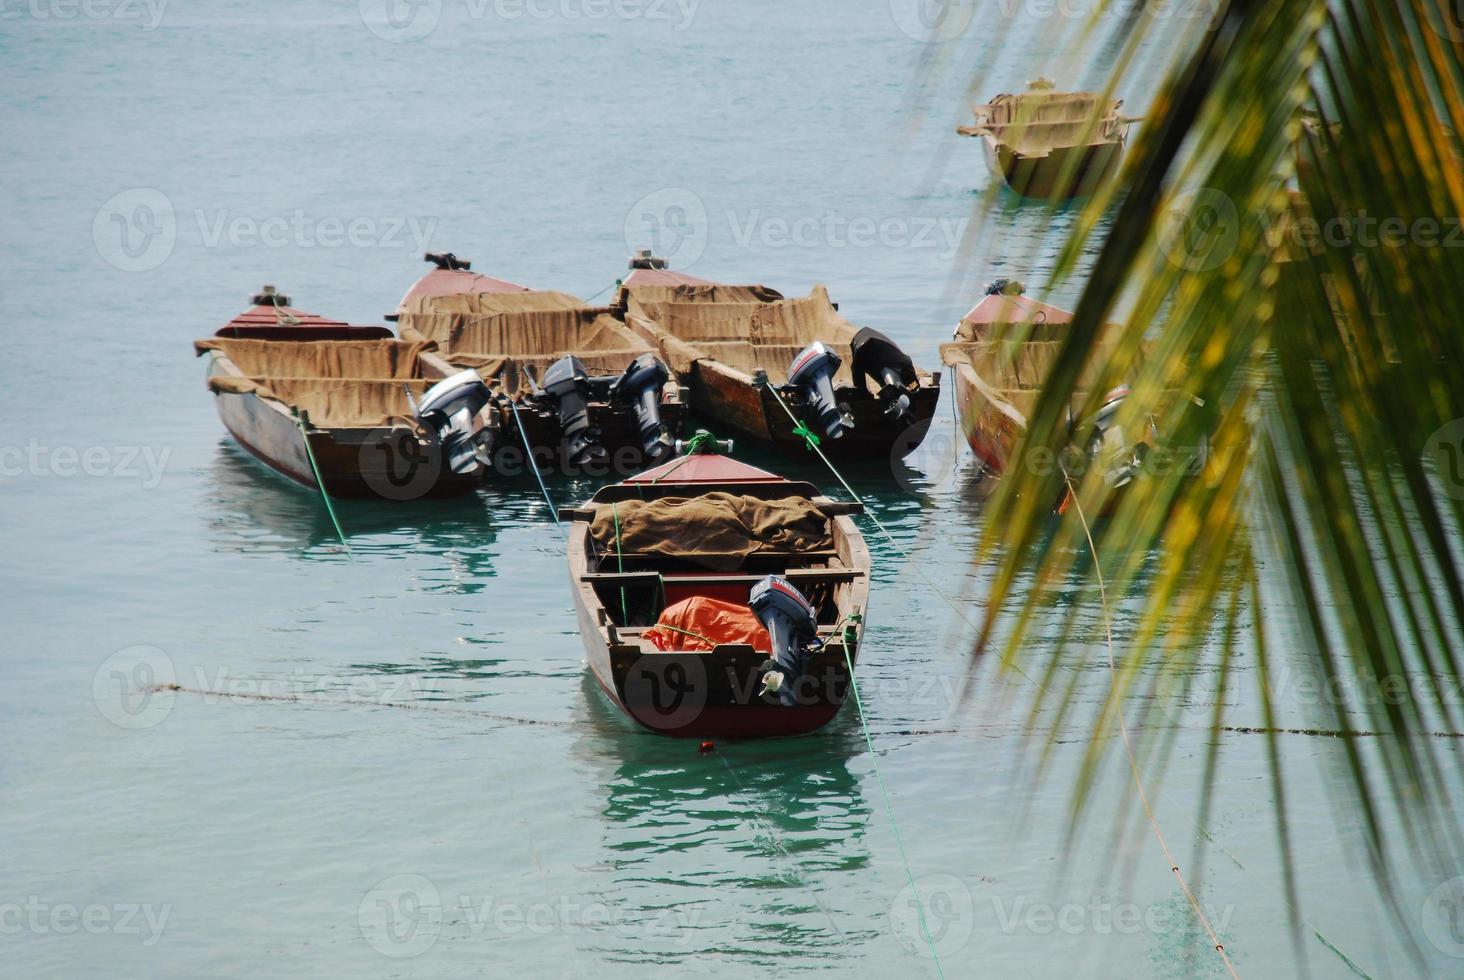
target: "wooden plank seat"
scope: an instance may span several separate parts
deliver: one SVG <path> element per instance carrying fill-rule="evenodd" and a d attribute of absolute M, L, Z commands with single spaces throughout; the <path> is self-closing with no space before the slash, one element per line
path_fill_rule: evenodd
<path fill-rule="evenodd" d="M 662 582 L 680 585 L 753 585 L 767 576 L 756 574 L 664 574 L 657 570 L 624 572 L 601 572 L 587 573 L 580 576 L 581 581 L 614 585 L 652 584 Z M 865 575 L 863 571 L 845 568 L 801 568 L 784 570 L 778 574 L 796 585 L 800 583 L 850 582 Z"/>

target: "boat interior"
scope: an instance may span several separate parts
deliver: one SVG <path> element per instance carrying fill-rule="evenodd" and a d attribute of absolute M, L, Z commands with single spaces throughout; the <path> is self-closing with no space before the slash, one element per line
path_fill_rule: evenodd
<path fill-rule="evenodd" d="M 212 352 L 220 361 L 208 382 L 214 392 L 249 393 L 305 411 L 314 425 L 323 428 L 374 428 L 415 417 L 405 392 L 409 387 L 417 397 L 435 382 L 436 373 L 422 360 L 423 344 L 385 338 L 358 340 L 319 339 L 296 328 L 299 339 L 260 339 L 256 337 L 219 336 L 195 342 L 196 353 Z"/>
<path fill-rule="evenodd" d="M 763 486 L 757 492 L 767 497 L 724 493 L 643 501 L 632 497 L 593 504 L 593 519 L 577 526 L 587 570 L 579 577 L 594 590 L 604 623 L 612 626 L 617 642 L 642 644 L 649 653 L 658 649 L 641 638 L 668 607 L 697 595 L 735 604 L 747 604 L 752 587 L 769 573 L 785 576 L 815 608 L 821 633 L 830 635 L 850 606 L 851 585 L 868 574 L 867 552 L 844 534 L 837 521 L 796 488 L 789 497 Z M 699 525 L 684 523 L 692 510 L 704 515 Z M 715 516 L 700 503 L 710 497 L 721 513 Z M 682 527 L 681 534 L 665 534 L 669 527 Z M 694 527 L 698 533 L 689 536 L 685 528 Z"/>
<path fill-rule="evenodd" d="M 636 356 L 654 351 L 651 345 L 615 318 L 607 307 L 592 307 L 570 294 L 554 291 L 530 291 L 466 293 L 421 297 L 399 314 L 398 326 L 404 339 L 435 342 L 438 354 L 454 367 L 475 369 L 512 397 L 532 392 L 528 372 L 537 380 L 556 361 L 569 354 L 579 359 L 592 376 L 619 375 Z"/>
<path fill-rule="evenodd" d="M 730 286 L 716 285 L 645 286 L 625 291 L 625 320 L 652 338 L 668 335 L 695 350 L 678 355 L 676 345 L 666 345 L 663 356 L 679 371 L 687 369 L 686 361 L 699 356 L 713 359 L 750 378 L 755 371 L 763 370 L 774 384 L 786 383 L 789 366 L 796 355 L 814 341 L 821 341 L 841 358 L 842 363 L 835 375 L 835 386 L 853 387 L 850 343 L 858 330 L 838 313 L 823 286 L 816 286 L 807 296 L 789 299 L 764 286 Z"/>
<path fill-rule="evenodd" d="M 1038 91 L 1019 95 L 1001 94 L 987 105 L 973 107 L 978 120 L 974 126 L 960 127 L 961 134 L 973 136 L 987 135 L 1026 156 L 1039 156 L 1056 147 L 1112 142 L 1124 136 L 1124 122 L 1118 114 L 1122 101 L 1104 101 L 1100 94 L 1088 92 L 1063 93 Z"/>

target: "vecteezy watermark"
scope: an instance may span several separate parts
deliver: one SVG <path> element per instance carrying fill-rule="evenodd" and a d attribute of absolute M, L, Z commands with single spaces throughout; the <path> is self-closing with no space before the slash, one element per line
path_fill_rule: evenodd
<path fill-rule="evenodd" d="M 1464 417 L 1446 423 L 1433 433 L 1425 443 L 1424 459 L 1432 461 L 1439 486 L 1442 492 L 1451 499 L 1464 500 Z"/>
<path fill-rule="evenodd" d="M 170 715 L 174 705 L 176 673 L 172 659 L 158 647 L 137 644 L 118 651 L 107 658 L 98 668 L 93 677 L 93 700 L 102 716 L 119 727 L 131 730 L 154 728 Z"/>
<path fill-rule="evenodd" d="M 1370 214 L 1364 209 L 1357 212 L 1334 216 L 1323 222 L 1308 216 L 1301 216 L 1279 223 L 1266 215 L 1262 216 L 1267 243 L 1272 249 L 1288 243 L 1304 251 L 1314 251 L 1324 247 L 1339 248 L 1464 248 L 1464 226 L 1459 217 L 1438 218 L 1429 216 L 1406 219 L 1397 216 L 1381 217 Z"/>
<path fill-rule="evenodd" d="M 1064 935 L 1140 935 L 1189 934 L 1195 921 L 1188 905 L 1170 902 L 1141 905 L 1129 902 L 1114 902 L 1102 896 L 1095 895 L 1085 902 L 1050 903 L 1030 900 L 1023 896 L 1011 898 L 995 893 L 992 899 L 997 927 L 1003 934 Z M 1205 916 L 1219 936 L 1224 936 L 1235 910 L 1233 904 L 1220 907 L 1201 906 Z"/>
<path fill-rule="evenodd" d="M 925 43 L 944 43 L 962 36 L 973 22 L 978 6 L 978 0 L 889 0 L 889 8 L 895 24 L 900 31 L 915 40 Z"/>
<path fill-rule="evenodd" d="M 1210 21 L 1219 8 L 1219 0 L 996 0 L 1005 19 L 1040 20 L 1062 19 L 1085 22 L 1101 17 L 1127 22 L 1141 16 L 1155 20 Z"/>
<path fill-rule="evenodd" d="M 700 0 L 447 0 L 447 4 L 460 9 L 452 11 L 457 20 L 465 19 L 471 22 L 499 21 L 503 22 L 560 20 L 570 22 L 584 21 L 631 20 L 668 24 L 673 31 L 680 32 L 690 27 Z M 396 43 L 419 40 L 433 33 L 442 21 L 445 5 L 443 0 L 359 0 L 360 15 L 368 30 L 379 38 Z"/>
<path fill-rule="evenodd" d="M 1435 32 L 1455 43 L 1464 42 L 1464 0 L 1440 0 L 1439 4 L 1433 5 L 1435 9 L 1426 14 L 1429 25 Z"/>
<path fill-rule="evenodd" d="M 0 478 L 37 477 L 82 477 L 139 480 L 144 489 L 154 489 L 159 485 L 171 454 L 171 447 L 135 446 L 47 446 L 32 438 L 23 446 L 0 446 Z"/>
<path fill-rule="evenodd" d="M 446 921 L 476 937 L 487 935 L 507 936 L 614 931 L 630 936 L 675 938 L 689 935 L 701 918 L 704 907 L 698 904 L 682 905 L 660 910 L 649 916 L 626 917 L 605 901 L 564 895 L 552 900 L 526 902 L 506 901 L 491 895 L 457 894 L 446 903 L 439 888 L 431 879 L 418 874 L 399 874 L 380 880 L 363 897 L 357 909 L 357 920 L 363 939 L 376 951 L 392 958 L 409 958 L 423 954 L 435 944 Z"/>
<path fill-rule="evenodd" d="M 81 932 L 93 935 L 141 936 L 141 946 L 152 947 L 161 939 L 173 909 L 172 904 L 94 903 L 47 902 L 34 894 L 21 901 L 0 901 L 0 935 L 18 935 L 24 933 L 66 935 Z"/>
<path fill-rule="evenodd" d="M 1464 876 L 1458 876 L 1442 883 L 1427 896 L 1420 911 L 1423 932 L 1431 944 L 1441 952 L 1451 957 L 1464 958 Z"/>
<path fill-rule="evenodd" d="M 1240 226 L 1239 214 L 1232 200 L 1222 192 L 1209 188 L 1201 188 L 1179 194 L 1161 215 L 1158 227 L 1158 239 L 1161 250 L 1171 263 L 1192 272 L 1205 272 L 1214 270 L 1234 255 L 1239 244 Z"/>
<path fill-rule="evenodd" d="M 145 31 L 153 31 L 160 25 L 170 0 L 0 0 L 0 22 L 28 18 L 39 21 L 66 23 L 89 21 L 136 22 Z"/>
<path fill-rule="evenodd" d="M 407 958 L 423 954 L 435 944 L 442 927 L 443 909 L 439 890 L 429 878 L 414 874 L 399 874 L 382 879 L 368 890 L 358 905 L 357 920 L 362 937 L 374 950 L 388 957 Z"/>
<path fill-rule="evenodd" d="M 950 956 L 960 951 L 970 940 L 974 926 L 974 901 L 971 891 L 961 879 L 949 874 L 935 874 L 916 879 L 913 885 L 907 885 L 898 893 L 889 910 L 890 927 L 897 939 L 911 951 L 926 958 Z"/>
<path fill-rule="evenodd" d="M 769 213 L 757 208 L 741 212 L 730 209 L 711 216 L 700 196 L 686 188 L 666 188 L 647 195 L 634 204 L 625 218 L 625 243 L 631 252 L 646 247 L 672 269 L 685 269 L 701 257 L 714 229 L 727 232 L 736 247 L 773 251 L 792 248 L 871 249 L 930 249 L 943 261 L 954 257 L 966 232 L 970 218 L 944 215 L 898 214 L 848 214 L 831 211 L 809 214 Z"/>
<path fill-rule="evenodd" d="M 363 216 L 313 215 L 300 208 L 287 213 L 262 216 L 219 210 L 195 209 L 183 220 L 166 194 L 154 188 L 134 188 L 116 194 L 101 206 L 93 220 L 93 241 L 99 255 L 111 266 L 125 272 L 143 272 L 158 268 L 171 256 L 181 237 L 195 245 L 211 249 L 223 247 L 286 249 L 386 248 L 424 251 L 437 225 L 437 218 L 410 216 Z"/>

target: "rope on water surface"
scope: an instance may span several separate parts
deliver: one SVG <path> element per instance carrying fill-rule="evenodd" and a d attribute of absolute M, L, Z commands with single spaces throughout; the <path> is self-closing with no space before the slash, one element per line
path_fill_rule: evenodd
<path fill-rule="evenodd" d="M 349 557 L 354 561 L 354 554 L 347 541 L 344 533 L 335 513 L 311 445 L 309 434 L 304 421 L 298 410 L 295 410 L 294 417 L 301 434 L 308 459 L 327 513 L 333 525 L 342 546 Z"/>
<path fill-rule="evenodd" d="M 1116 710 L 1121 737 L 1138 796 L 1152 831 L 1168 863 L 1195 915 L 1211 941 L 1231 977 L 1239 980 L 1239 976 L 1222 943 L 1187 882 L 1177 862 L 1169 850 L 1149 801 L 1133 749 L 1121 703 Z M 1096 546 L 1087 520 L 1070 477 L 1064 474 L 1070 496 L 1082 526 L 1091 552 L 1105 627 L 1110 683 L 1116 685 L 1116 672 L 1113 652 L 1112 621 L 1107 598 L 1106 587 Z"/>
<path fill-rule="evenodd" d="M 851 691 L 853 695 L 863 735 L 871 760 L 877 783 L 880 788 L 897 846 L 916 908 L 918 921 L 934 962 L 937 974 L 944 980 L 944 975 L 936 949 L 926 921 L 923 902 L 920 897 L 896 820 L 891 798 L 881 773 L 869 730 L 848 644 L 842 646 L 848 673 Z"/>

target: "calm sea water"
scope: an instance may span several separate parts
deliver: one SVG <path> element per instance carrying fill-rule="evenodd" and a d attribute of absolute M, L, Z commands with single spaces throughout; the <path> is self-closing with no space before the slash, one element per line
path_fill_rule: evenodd
<path fill-rule="evenodd" d="M 894 477 L 883 460 L 851 473 L 911 561 L 872 533 L 876 585 L 860 668 L 874 757 L 851 707 L 816 737 L 723 745 L 712 755 L 629 728 L 588 681 L 567 588 L 562 543 L 531 483 L 505 484 L 464 503 L 340 507 L 355 561 L 341 550 L 315 496 L 266 474 L 226 439 L 189 346 L 243 308 L 251 289 L 273 282 L 305 309 L 372 324 L 420 273 L 423 248 L 456 250 L 490 274 L 590 297 L 612 285 L 633 245 L 652 244 L 692 273 L 801 291 L 822 281 L 852 320 L 886 330 L 927 366 L 972 296 L 967 284 L 1006 274 L 1040 284 L 1071 216 L 1009 206 L 978 228 L 966 224 L 987 180 L 974 143 L 954 138 L 971 71 L 996 92 L 1046 72 L 1065 85 L 1092 84 L 1117 52 L 1081 68 L 1063 20 L 1019 5 L 1008 36 L 980 19 L 958 44 L 929 48 L 905 32 L 914 2 L 495 3 L 378 4 L 38 2 L 1 4 L 0 297 L 8 319 L 0 399 L 0 600 L 6 635 L 0 719 L 0 973 L 13 976 L 639 975 L 652 964 L 696 975 L 935 975 L 900 853 L 903 844 L 946 976 L 1212 976 L 1220 970 L 1138 812 L 1117 750 L 1089 822 L 1069 841 L 1069 795 L 1087 746 L 1081 723 L 1059 737 L 1041 781 L 1031 775 L 1047 730 L 1024 731 L 1025 681 L 968 669 L 969 627 L 986 570 L 970 562 L 982 499 L 945 404 L 925 449 Z M 1200 895 L 1244 975 L 1285 976 L 1304 969 L 1287 924 L 1262 743 L 1227 735 Z M 1328 942 L 1373 977 L 1413 973 L 1352 850 L 1358 828 L 1335 819 L 1319 769 L 1338 746 L 1302 738 L 1285 744 L 1304 922 L 1299 949 L 1314 976 L 1354 975 Z M 1156 804 L 1171 847 L 1188 863 L 1207 739 L 1205 706 L 1175 712 L 1176 752 Z M 1146 48 L 1127 108 L 1141 112 L 1187 25 Z M 1095 643 L 1070 664 L 1079 703 L 1092 706 L 1107 688 L 1106 654 Z M 1408 881 L 1402 908 L 1425 916 L 1434 881 Z M 155 679 L 190 689 L 143 699 L 121 693 Z M 1433 943 L 1420 954 L 1441 975 L 1464 964 Z M 814 464 L 748 457 L 833 486 Z M 560 479 L 550 492 L 568 502 L 594 487 Z M 930 586 L 961 598 L 959 616 Z M 1265 610 L 1285 636 L 1286 609 Z M 1234 718 L 1258 711 L 1243 692 Z"/>

